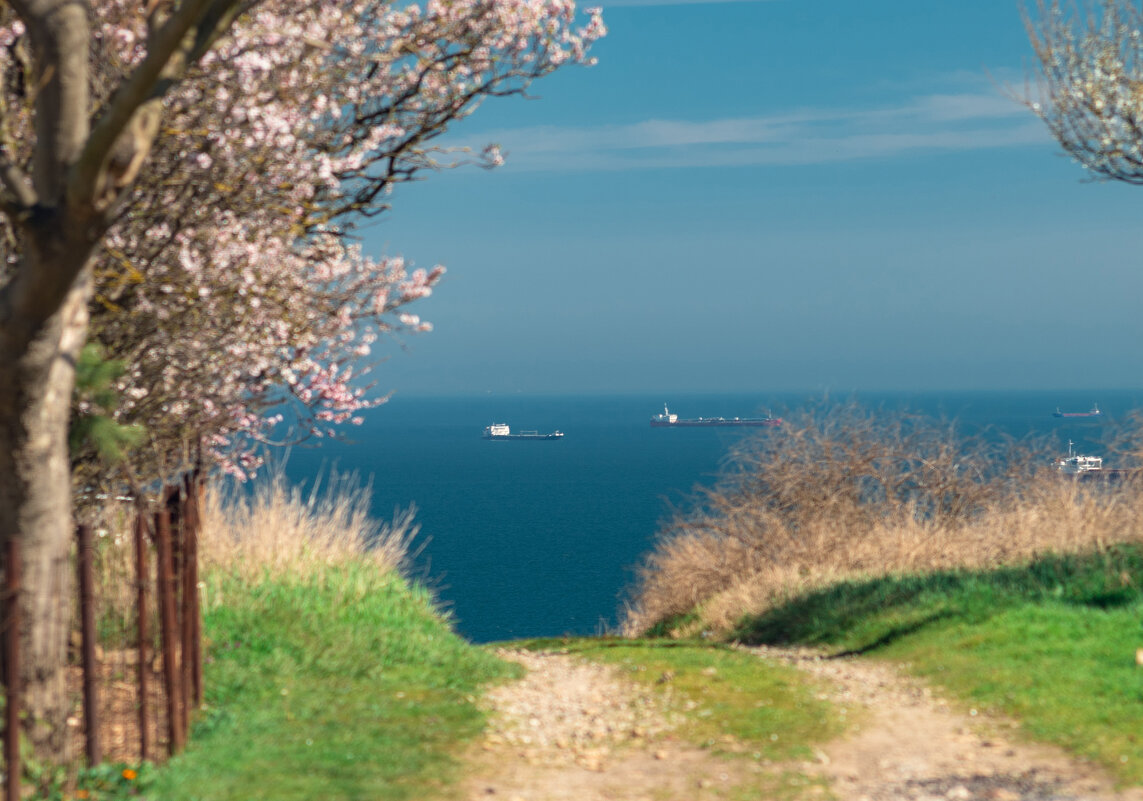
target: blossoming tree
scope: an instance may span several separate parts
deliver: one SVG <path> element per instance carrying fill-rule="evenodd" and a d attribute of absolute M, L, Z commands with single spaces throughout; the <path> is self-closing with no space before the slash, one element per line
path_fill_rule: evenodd
<path fill-rule="evenodd" d="M 432 290 L 442 271 L 408 271 L 399 259 L 370 260 L 350 239 L 354 220 L 384 212 L 391 188 L 451 159 L 433 141 L 486 97 L 523 93 L 531 81 L 567 63 L 580 63 L 603 28 L 597 11 L 578 21 L 572 0 L 430 0 L 420 5 L 392 5 L 381 0 L 126 0 L 13 0 L 0 8 L 0 502 L 0 540 L 16 544 L 23 560 L 28 736 L 41 757 L 58 760 L 68 756 L 63 679 L 71 522 L 67 427 L 75 364 L 90 331 L 126 364 L 122 414 L 174 439 L 187 431 L 206 432 L 221 458 L 234 435 L 263 432 L 291 404 L 304 426 L 320 433 L 370 405 L 349 364 L 384 329 L 425 326 L 402 307 Z M 500 155 L 491 149 L 481 157 L 495 164 Z"/>
<path fill-rule="evenodd" d="M 1143 10 L 1129 0 L 1100 0 L 1066 8 L 1057 0 L 1040 0 L 1034 14 L 1026 14 L 1026 26 L 1036 55 L 1040 76 L 1037 95 L 1026 98 L 1027 106 L 1044 121 L 1054 139 L 1085 168 L 1101 178 L 1143 185 Z"/>

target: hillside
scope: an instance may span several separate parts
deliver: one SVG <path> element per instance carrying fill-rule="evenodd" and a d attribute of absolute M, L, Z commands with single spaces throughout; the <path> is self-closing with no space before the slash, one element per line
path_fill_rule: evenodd
<path fill-rule="evenodd" d="M 699 607 L 660 622 L 650 637 L 567 639 L 477 647 L 456 636 L 428 593 L 399 574 L 409 532 L 400 527 L 372 529 L 372 548 L 361 535 L 363 503 L 315 503 L 280 487 L 227 508 L 212 500 L 213 533 L 203 541 L 207 696 L 187 751 L 163 767 L 110 765 L 83 774 L 77 799 L 145 798 L 214 801 L 257 799 L 607 799 L 776 798 L 1021 800 L 1048 799 L 1143 800 L 1143 670 L 1134 656 L 1143 643 L 1143 545 L 1122 543 L 1041 555 L 1009 566 L 947 568 L 825 581 L 740 612 L 732 626 L 688 639 L 705 618 Z"/>

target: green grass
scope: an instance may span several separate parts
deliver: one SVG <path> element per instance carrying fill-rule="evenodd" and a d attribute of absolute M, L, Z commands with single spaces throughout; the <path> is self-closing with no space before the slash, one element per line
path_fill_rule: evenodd
<path fill-rule="evenodd" d="M 1044 557 L 1027 566 L 975 571 L 945 571 L 922 575 L 890 576 L 859 582 L 845 582 L 799 596 L 760 615 L 744 618 L 731 637 L 737 641 L 773 644 L 794 643 L 832 646 L 853 651 L 873 649 L 942 621 L 983 621 L 1007 609 L 1028 604 L 1052 603 L 1101 611 L 1143 604 L 1143 547 L 1120 545 L 1095 554 Z"/>
<path fill-rule="evenodd" d="M 209 594 L 226 600 L 206 614 L 205 629 L 211 644 L 206 672 L 207 708 L 195 725 L 189 749 L 160 772 L 153 786 L 153 798 L 199 800 L 405 799 L 421 797 L 444 786 L 455 776 L 458 746 L 479 732 L 483 718 L 472 702 L 482 683 L 509 675 L 511 667 L 453 635 L 432 610 L 427 593 L 364 563 L 327 569 L 322 579 L 267 579 L 253 586 L 222 576 L 213 576 Z"/>
<path fill-rule="evenodd" d="M 959 571 L 846 583 L 796 598 L 780 607 L 742 621 L 735 636 L 748 642 L 797 643 L 824 646 L 835 652 L 869 653 L 909 663 L 912 669 L 972 703 L 1018 717 L 1031 736 L 1060 744 L 1108 767 L 1122 782 L 1143 784 L 1143 669 L 1135 664 L 1135 650 L 1143 646 L 1143 550 L 1136 546 L 1119 546 L 1103 552 L 1071 557 L 1045 557 L 1026 567 L 983 571 Z"/>
<path fill-rule="evenodd" d="M 886 656 L 909 662 L 917 673 L 980 705 L 1015 716 L 1024 722 L 1026 731 L 1036 739 L 1058 743 L 1073 752 L 1106 765 L 1123 782 L 1143 785 L 1143 669 L 1135 664 L 1135 649 L 1143 646 L 1143 604 L 1110 611 L 1049 603 L 1011 608 L 984 621 L 937 626 L 888 646 Z"/>

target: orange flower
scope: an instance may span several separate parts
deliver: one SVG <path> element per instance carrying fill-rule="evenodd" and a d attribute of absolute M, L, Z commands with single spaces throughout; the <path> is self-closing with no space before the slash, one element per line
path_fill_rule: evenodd
<path fill-rule="evenodd" d="M 76 795 L 77 799 L 85 799 L 89 798 L 89 791 L 85 789 L 78 789 Z"/>
<path fill-rule="evenodd" d="M 137 776 L 137 771 L 127 768 L 122 771 L 122 775 L 127 781 L 134 780 Z"/>

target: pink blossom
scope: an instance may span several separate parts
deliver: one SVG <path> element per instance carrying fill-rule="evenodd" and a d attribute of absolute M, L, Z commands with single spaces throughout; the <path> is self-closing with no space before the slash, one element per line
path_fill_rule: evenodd
<path fill-rule="evenodd" d="M 385 402 L 366 380 L 374 342 L 392 330 L 427 332 L 432 326 L 405 307 L 432 294 L 445 268 L 417 269 L 400 257 L 369 258 L 351 238 L 359 214 L 380 214 L 392 200 L 395 185 L 437 168 L 466 162 L 498 167 L 505 160 L 498 146 L 490 145 L 477 156 L 439 148 L 433 140 L 492 94 L 522 94 L 531 82 L 566 64 L 588 62 L 587 51 L 605 31 L 598 9 L 589 9 L 580 26 L 571 0 L 437 0 L 405 5 L 379 0 L 260 0 L 229 29 L 165 98 L 161 134 L 124 212 L 109 232 L 97 269 L 98 292 L 111 306 L 93 306 L 92 335 L 131 367 L 120 380 L 123 403 L 116 415 L 172 442 L 190 433 L 204 434 L 211 454 L 228 474 L 245 475 L 260 463 L 251 448 L 287 422 L 297 436 L 329 437 L 333 425 L 362 423 L 361 412 Z M 145 53 L 149 35 L 143 6 L 135 0 L 104 0 L 91 4 L 96 109 Z M 15 160 L 27 162 L 35 136 L 26 104 L 11 101 L 10 140 L 25 148 Z M 0 62 L 24 28 L 9 9 L 0 8 Z M 163 405 L 181 412 L 174 422 L 160 413 Z"/>

